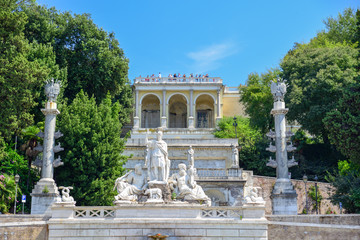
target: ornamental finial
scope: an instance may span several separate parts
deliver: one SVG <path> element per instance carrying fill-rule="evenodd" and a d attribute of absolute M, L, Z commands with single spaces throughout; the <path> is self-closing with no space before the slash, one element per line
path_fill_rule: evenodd
<path fill-rule="evenodd" d="M 54 80 L 53 78 L 50 80 L 48 80 L 46 85 L 45 86 L 45 93 L 47 97 L 49 102 L 56 102 L 56 99 L 58 95 L 60 92 L 61 82 L 58 80 Z"/>
<path fill-rule="evenodd" d="M 275 101 L 284 101 L 284 97 L 286 93 L 286 89 L 287 87 L 285 83 L 286 81 L 280 78 L 278 78 L 277 81 L 273 80 L 271 84 L 271 93 L 273 94 L 274 100 Z"/>

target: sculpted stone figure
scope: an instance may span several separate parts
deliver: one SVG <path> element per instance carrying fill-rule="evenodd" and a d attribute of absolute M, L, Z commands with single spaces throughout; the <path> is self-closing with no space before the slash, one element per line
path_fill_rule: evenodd
<path fill-rule="evenodd" d="M 232 151 L 232 167 L 239 167 L 239 152 L 237 148 L 237 147 L 232 144 L 231 143 Z"/>
<path fill-rule="evenodd" d="M 192 147 L 193 146 L 190 146 L 188 152 L 187 151 L 188 155 L 188 159 L 189 165 L 194 167 L 194 151 Z"/>
<path fill-rule="evenodd" d="M 260 196 L 259 195 L 259 190 L 261 190 L 261 187 L 250 187 L 250 189 L 249 193 L 245 198 L 245 199 L 244 203 L 247 204 L 251 203 L 256 204 L 263 204 L 265 203 L 263 198 Z"/>
<path fill-rule="evenodd" d="M 162 140 L 162 134 L 163 136 L 162 128 L 158 128 L 157 133 L 157 140 L 148 141 L 148 137 L 146 134 L 145 142 L 147 146 L 148 150 L 145 159 L 149 173 L 149 180 L 154 181 L 167 182 L 169 176 L 170 166 L 170 161 L 168 158 L 168 151 L 166 142 Z"/>
<path fill-rule="evenodd" d="M 119 195 L 115 196 L 115 200 L 119 200 L 136 201 L 138 200 L 138 196 L 143 192 L 147 185 L 146 182 L 146 178 L 144 174 L 143 173 L 141 164 L 137 164 L 135 167 L 135 171 L 131 171 L 126 174 L 120 178 L 116 179 L 115 183 L 114 190 L 117 189 L 118 194 Z"/>
<path fill-rule="evenodd" d="M 286 84 L 281 80 L 283 79 L 278 79 L 277 82 L 272 82 L 270 87 L 271 89 L 271 93 L 273 94 L 274 100 L 275 101 L 284 101 L 284 96 L 286 93 Z"/>
<path fill-rule="evenodd" d="M 186 165 L 184 164 L 180 164 L 178 165 L 179 169 L 179 172 L 172 175 L 169 180 L 170 185 L 172 189 L 176 192 L 178 200 L 179 199 L 183 199 L 186 201 L 192 200 L 205 201 L 209 204 L 210 203 L 211 205 L 211 201 L 210 199 L 204 192 L 201 186 L 197 185 L 196 181 L 194 180 L 193 171 L 190 171 L 190 175 L 187 174 L 186 169 Z"/>
<path fill-rule="evenodd" d="M 74 188 L 72 187 L 68 187 L 60 186 L 59 189 L 62 190 L 61 195 L 62 193 L 61 202 L 74 202 L 74 198 L 70 196 L 70 190 Z"/>

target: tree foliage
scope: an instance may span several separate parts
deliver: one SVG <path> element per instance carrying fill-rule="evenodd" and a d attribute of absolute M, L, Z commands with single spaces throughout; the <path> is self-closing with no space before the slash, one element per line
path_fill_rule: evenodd
<path fill-rule="evenodd" d="M 115 37 L 115 33 L 108 33 L 94 23 L 89 14 L 72 14 L 68 12 L 61 13 L 54 8 L 48 9 L 35 3 L 22 5 L 25 12 L 29 19 L 25 27 L 25 35 L 31 41 L 51 45 L 55 51 L 56 57 L 56 63 L 62 68 L 66 68 L 68 83 L 64 91 L 64 96 L 70 101 L 75 98 L 76 94 L 82 90 L 90 96 L 94 95 L 99 103 L 105 98 L 108 92 L 122 102 L 124 106 L 131 107 L 131 100 L 130 87 L 128 83 L 128 60 Z"/>
<path fill-rule="evenodd" d="M 14 150 L 14 147 L 5 143 L 4 146 L 4 155 L 0 162 L 0 174 L 7 174 L 12 179 L 17 173 L 20 177 L 20 180 L 18 190 L 18 192 L 23 194 L 29 196 L 32 189 L 27 187 L 27 179 L 29 179 L 31 186 L 37 181 L 39 180 L 39 174 L 34 168 L 28 169 L 28 165 L 24 157 Z M 6 209 L 10 209 L 12 202 L 13 204 L 14 197 L 12 197 L 12 201 L 6 201 Z M 25 211 L 29 213 L 30 205 L 30 200 L 25 205 Z M 5 187 L 8 193 L 6 194 L 10 194 L 14 191 L 10 189 L 12 185 L 5 185 L 10 188 Z M 18 193 L 18 199 L 20 199 L 20 195 Z M 1 189 L 0 194 L 1 196 Z"/>
<path fill-rule="evenodd" d="M 250 125 L 250 119 L 238 115 L 236 120 L 237 126 L 237 133 L 239 144 L 241 148 L 239 152 L 239 161 L 240 167 L 249 170 L 253 170 L 254 174 L 260 175 L 271 176 L 275 176 L 275 170 L 271 168 L 266 166 L 266 164 L 270 156 L 270 152 L 265 150 L 268 145 L 267 139 L 263 137 L 261 131 L 255 128 Z M 224 117 L 218 124 L 218 130 L 214 133 L 215 137 L 222 138 L 235 138 L 235 128 L 233 125 L 234 119 L 230 117 Z"/>
<path fill-rule="evenodd" d="M 331 17 L 327 18 L 324 22 L 327 31 L 323 31 L 317 35 L 325 34 L 327 39 L 333 42 L 337 42 L 339 43 L 346 42 L 350 44 L 355 43 L 359 40 L 357 37 L 357 21 L 356 14 L 355 10 L 350 8 L 346 8 L 343 12 L 338 14 L 337 18 Z"/>
<path fill-rule="evenodd" d="M 6 174 L 1 174 L 0 177 L 0 213 L 8 213 L 11 206 L 14 202 L 15 201 L 16 187 L 14 176 L 10 176 Z M 19 193 L 21 193 L 21 189 L 19 189 Z"/>
<path fill-rule="evenodd" d="M 263 132 L 261 133 L 266 133 L 269 129 L 274 127 L 273 125 L 274 123 L 273 118 L 270 114 L 273 104 L 273 98 L 270 89 L 270 84 L 273 80 L 278 78 L 280 73 L 280 69 L 272 69 L 267 72 L 260 75 L 257 73 L 253 73 L 249 74 L 247 81 L 245 86 L 240 86 L 240 101 L 244 104 L 245 108 L 245 112 L 250 116 L 252 126 L 259 128 Z"/>
<path fill-rule="evenodd" d="M 75 186 L 72 195 L 76 200 L 78 205 L 111 205 L 114 194 L 112 190 L 115 179 L 122 174 L 124 170 L 122 166 L 127 157 L 121 155 L 125 144 L 124 140 L 120 138 L 122 124 L 119 120 L 119 115 L 124 110 L 117 101 L 113 105 L 109 94 L 98 106 L 94 97 L 89 98 L 86 94 L 81 91 L 71 104 L 62 107 L 57 126 L 64 135 L 60 140 L 65 150 L 62 156 L 64 165 L 55 170 L 55 176 L 57 184 L 67 186 Z"/>
<path fill-rule="evenodd" d="M 294 48 L 285 56 L 280 65 L 282 69 L 282 75 L 284 79 L 288 80 L 289 87 L 286 96 L 287 105 L 289 108 L 288 118 L 291 120 L 296 120 L 301 124 L 303 128 L 312 134 L 323 138 L 324 141 L 328 143 L 328 134 L 325 128 L 323 121 L 327 113 L 335 109 L 337 103 L 342 96 L 343 89 L 355 82 L 359 74 L 358 67 L 359 65 L 357 45 L 357 21 L 355 11 L 349 8 L 335 18 L 330 17 L 324 22 L 326 26 L 326 31 L 321 32 L 307 44 L 296 44 Z"/>
<path fill-rule="evenodd" d="M 327 142 L 327 133 L 322 120 L 325 118 L 326 114 L 335 108 L 337 101 L 341 98 L 343 88 L 354 82 L 358 74 L 356 69 L 357 65 L 357 52 L 353 47 L 335 44 L 326 47 L 316 48 L 310 47 L 306 45 L 298 45 L 286 55 L 281 64 L 283 78 L 287 80 L 289 85 L 285 99 L 289 111 L 288 116 L 289 120 L 297 120 L 302 126 L 302 128 L 317 136 L 322 137 L 325 142 Z"/>
<path fill-rule="evenodd" d="M 329 137 L 332 144 L 333 144 L 346 156 L 354 163 L 360 164 L 360 84 L 358 83 L 348 87 L 344 92 L 342 98 L 340 98 L 337 108 L 328 113 L 326 117 L 323 121 L 329 133 Z"/>
<path fill-rule="evenodd" d="M 328 181 L 333 185 L 335 189 L 335 193 L 330 197 L 332 202 L 335 204 L 339 204 L 341 202 L 343 206 L 347 213 L 360 213 L 360 165 L 345 161 L 340 161 L 338 164 L 338 172 L 333 175 L 328 173 Z"/>
<path fill-rule="evenodd" d="M 29 43 L 25 37 L 23 32 L 28 19 L 24 12 L 18 10 L 18 5 L 20 1 L 12 0 L 0 2 L 0 131 L 5 139 L 8 140 L 15 134 L 19 134 L 22 129 L 32 124 L 34 119 L 33 108 L 38 105 L 38 99 L 43 90 L 44 82 L 51 77 L 57 77 L 62 74 L 55 62 L 55 56 L 51 46 L 40 44 L 35 42 Z"/>

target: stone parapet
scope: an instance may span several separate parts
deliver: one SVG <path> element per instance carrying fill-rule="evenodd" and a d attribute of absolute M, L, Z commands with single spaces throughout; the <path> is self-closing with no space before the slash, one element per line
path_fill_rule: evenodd
<path fill-rule="evenodd" d="M 163 235 L 169 235 L 168 240 L 189 239 L 267 239 L 267 226 L 268 222 L 264 216 L 264 207 L 258 206 L 240 207 L 210 207 L 198 204 L 175 203 L 171 204 L 133 204 L 121 206 L 97 207 L 53 207 L 53 216 L 48 222 L 50 240 L 61 239 L 91 239 L 95 238 L 110 239 L 147 239 L 147 235 L 154 235 L 159 233 Z M 63 212 L 67 212 L 69 217 L 66 219 Z"/>

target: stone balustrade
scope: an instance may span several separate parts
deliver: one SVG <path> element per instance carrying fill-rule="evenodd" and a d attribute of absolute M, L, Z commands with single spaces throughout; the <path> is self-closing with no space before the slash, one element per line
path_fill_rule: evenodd
<path fill-rule="evenodd" d="M 66 219 L 64 218 L 73 219 L 108 219 L 131 218 L 162 218 L 166 217 L 179 218 L 229 218 L 241 220 L 243 217 L 248 218 L 253 218 L 251 214 L 249 214 L 249 208 L 245 206 L 208 206 L 200 204 L 192 204 L 174 201 L 170 204 L 160 206 L 143 203 L 137 203 L 121 206 L 52 206 L 53 215 L 53 219 Z M 256 207 L 254 213 L 254 206 L 250 206 L 250 212 L 251 212 L 261 218 L 264 216 L 264 206 Z M 258 215 L 258 210 L 260 210 L 260 215 Z"/>
<path fill-rule="evenodd" d="M 230 177 L 237 178 L 241 178 L 241 169 L 236 169 L 232 168 L 228 169 L 208 168 L 205 169 L 197 168 L 197 178 L 200 179 L 227 179 Z M 170 170 L 170 176 L 175 173 L 177 173 L 178 170 L 174 168 Z"/>
<path fill-rule="evenodd" d="M 201 212 L 201 218 L 233 218 L 242 220 L 243 214 L 243 210 L 237 207 L 207 207 L 206 209 L 202 209 Z"/>
<path fill-rule="evenodd" d="M 115 216 L 115 209 L 112 207 L 91 207 L 93 208 L 87 207 L 75 207 L 74 210 L 74 218 L 114 218 Z"/>
<path fill-rule="evenodd" d="M 205 84 L 214 83 L 221 83 L 222 85 L 222 79 L 219 77 L 160 77 L 162 78 L 156 77 L 138 77 L 134 79 L 134 84 L 141 83 L 147 83 L 151 84 L 156 83 L 207 83 Z"/>

